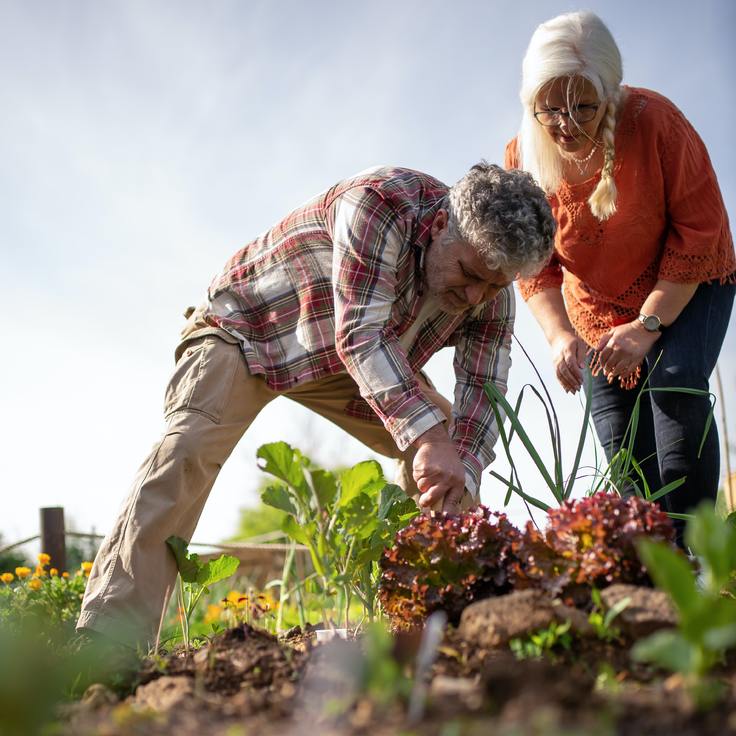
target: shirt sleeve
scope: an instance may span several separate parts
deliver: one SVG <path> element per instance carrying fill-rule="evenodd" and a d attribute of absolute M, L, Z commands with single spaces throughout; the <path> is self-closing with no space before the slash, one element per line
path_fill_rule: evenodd
<path fill-rule="evenodd" d="M 501 392 L 506 393 L 509 368 L 511 364 L 510 351 L 515 315 L 515 301 L 513 288 L 509 285 L 491 302 L 487 303 L 481 313 L 464 323 L 455 350 L 454 364 L 456 380 L 451 434 L 466 470 L 466 487 L 471 494 L 477 497 L 482 472 L 496 458 L 493 449 L 499 434 L 491 404 L 482 388 L 486 382 L 493 382 Z"/>
<path fill-rule="evenodd" d="M 673 109 L 669 128 L 664 134 L 660 156 L 662 162 L 667 212 L 668 230 L 658 274 L 659 278 L 680 283 L 699 283 L 723 266 L 720 246 L 724 237 L 728 239 L 728 219 L 715 173 L 705 146 L 699 135 L 678 109 Z"/>
<path fill-rule="evenodd" d="M 391 312 L 396 298 L 398 257 L 409 239 L 406 224 L 374 189 L 357 187 L 343 193 L 332 205 L 336 208 L 333 232 L 333 286 L 335 313 L 335 343 L 337 352 L 347 371 L 356 382 L 361 394 L 391 434 L 399 449 L 403 451 L 419 436 L 445 419 L 441 410 L 425 397 L 408 362 L 405 352 L 391 324 Z"/>

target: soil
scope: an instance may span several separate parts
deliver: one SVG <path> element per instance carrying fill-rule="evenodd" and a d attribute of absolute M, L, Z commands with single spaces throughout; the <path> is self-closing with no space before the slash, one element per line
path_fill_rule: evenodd
<path fill-rule="evenodd" d="M 607 643 L 595 638 L 575 638 L 570 649 L 555 653 L 555 659 L 517 660 L 507 648 L 486 648 L 461 638 L 456 629 L 448 629 L 433 668 L 425 713 L 409 723 L 406 699 L 393 692 L 384 693 L 384 703 L 356 692 L 354 675 L 360 662 L 360 641 L 336 641 L 317 645 L 312 631 L 294 631 L 279 639 L 259 629 L 244 625 L 220 634 L 195 652 L 178 651 L 144 662 L 132 694 L 121 700 L 101 686 L 92 686 L 81 702 L 66 710 L 60 732 L 65 736 L 156 736 L 160 734 L 230 736 L 257 734 L 264 736 L 367 735 L 478 736 L 489 733 L 510 736 L 570 734 L 671 736 L 675 735 L 702 736 L 736 734 L 736 656 L 715 673 L 727 692 L 718 706 L 701 713 L 694 706 L 681 680 L 633 663 L 628 658 L 629 641 Z M 407 635 L 396 638 L 394 655 L 397 662 L 411 663 L 415 659 L 419 637 Z"/>

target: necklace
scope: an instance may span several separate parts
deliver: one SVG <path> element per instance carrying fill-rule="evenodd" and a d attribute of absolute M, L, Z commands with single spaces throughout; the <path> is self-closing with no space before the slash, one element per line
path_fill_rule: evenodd
<path fill-rule="evenodd" d="M 580 175 L 584 175 L 586 171 L 588 162 L 589 162 L 597 150 L 598 146 L 595 144 L 584 158 L 578 158 L 570 154 L 563 156 L 565 159 L 574 163 L 579 171 Z"/>

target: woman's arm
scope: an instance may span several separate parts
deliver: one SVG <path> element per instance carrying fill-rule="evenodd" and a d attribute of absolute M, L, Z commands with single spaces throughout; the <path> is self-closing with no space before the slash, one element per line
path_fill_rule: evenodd
<path fill-rule="evenodd" d="M 578 337 L 568 317 L 560 288 L 548 288 L 537 292 L 527 299 L 527 304 L 541 327 L 552 350 L 553 362 L 558 380 L 566 392 L 576 393 L 582 385 L 582 375 L 587 347 L 582 339 Z"/>
<path fill-rule="evenodd" d="M 658 339 L 661 333 L 647 331 L 637 318 L 636 320 L 613 328 L 601 337 L 598 347 L 600 364 L 605 375 L 611 378 L 630 374 L 644 359 L 651 348 Z M 647 315 L 657 315 L 664 327 L 671 325 L 677 318 L 691 299 L 698 287 L 697 283 L 682 284 L 660 279 L 642 305 L 641 313 Z"/>
<path fill-rule="evenodd" d="M 659 317 L 663 326 L 668 326 L 674 322 L 689 302 L 700 284 L 694 283 L 677 283 L 661 279 L 656 284 L 642 306 L 641 313 L 647 315 L 655 315 Z"/>

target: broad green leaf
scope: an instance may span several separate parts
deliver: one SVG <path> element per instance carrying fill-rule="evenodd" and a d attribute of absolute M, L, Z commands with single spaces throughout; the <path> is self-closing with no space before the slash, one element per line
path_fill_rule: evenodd
<path fill-rule="evenodd" d="M 275 508 L 286 512 L 297 517 L 297 510 L 292 502 L 290 494 L 286 487 L 281 485 L 267 486 L 265 491 L 261 494 L 261 500 L 266 504 Z"/>
<path fill-rule="evenodd" d="M 632 647 L 631 654 L 632 658 L 638 661 L 650 662 L 675 672 L 688 673 L 694 672 L 697 667 L 697 649 L 678 632 L 673 630 L 664 630 L 655 633 L 648 637 L 639 641 Z"/>
<path fill-rule="evenodd" d="M 193 583 L 197 582 L 199 572 L 202 567 L 197 554 L 188 554 L 188 542 L 177 536 L 171 536 L 165 541 L 174 555 L 180 575 L 183 581 L 189 583 Z"/>
<path fill-rule="evenodd" d="M 299 544 L 308 544 L 307 532 L 310 525 L 300 525 L 294 517 L 290 515 L 285 517 L 284 518 L 281 527 L 282 531 L 288 535 L 292 539 Z"/>
<path fill-rule="evenodd" d="M 304 477 L 301 454 L 285 442 L 275 442 L 263 445 L 257 450 L 257 458 L 262 461 L 258 464 L 262 470 L 271 474 L 283 481 L 298 493 L 303 503 L 308 504 L 310 493 Z"/>
<path fill-rule="evenodd" d="M 208 586 L 225 579 L 233 575 L 241 563 L 236 557 L 223 554 L 218 558 L 207 563 L 201 567 L 198 573 L 196 582 L 203 586 Z"/>
<path fill-rule="evenodd" d="M 693 573 L 688 563 L 681 554 L 675 551 L 666 544 L 645 539 L 638 541 L 637 548 L 639 554 L 656 585 L 668 593 L 684 618 L 694 614 L 699 606 L 699 594 L 697 590 Z"/>
<path fill-rule="evenodd" d="M 388 483 L 384 485 L 380 494 L 377 514 L 379 519 L 385 519 L 393 523 L 397 522 L 408 514 L 419 513 L 419 509 L 413 499 L 407 496 L 403 490 L 397 485 Z"/>
<path fill-rule="evenodd" d="M 364 493 L 371 498 L 375 498 L 386 483 L 380 464 L 373 460 L 360 462 L 340 475 L 340 496 L 338 504 L 341 507 L 346 505 L 360 493 Z"/>
<path fill-rule="evenodd" d="M 736 530 L 718 517 L 710 504 L 704 502 L 698 509 L 693 519 L 686 527 L 685 538 L 688 545 L 700 559 L 708 588 L 711 593 L 718 594 L 728 581 L 732 572 L 736 567 Z"/>
<path fill-rule="evenodd" d="M 342 523 L 341 525 L 345 534 L 361 539 L 368 537 L 376 529 L 378 522 L 376 507 L 370 497 L 364 493 L 358 493 L 349 503 L 342 507 L 341 511 Z"/>
<path fill-rule="evenodd" d="M 329 509 L 334 502 L 337 494 L 337 481 L 335 475 L 330 471 L 319 469 L 311 471 L 311 478 L 314 490 L 317 495 L 320 505 L 324 509 Z"/>

